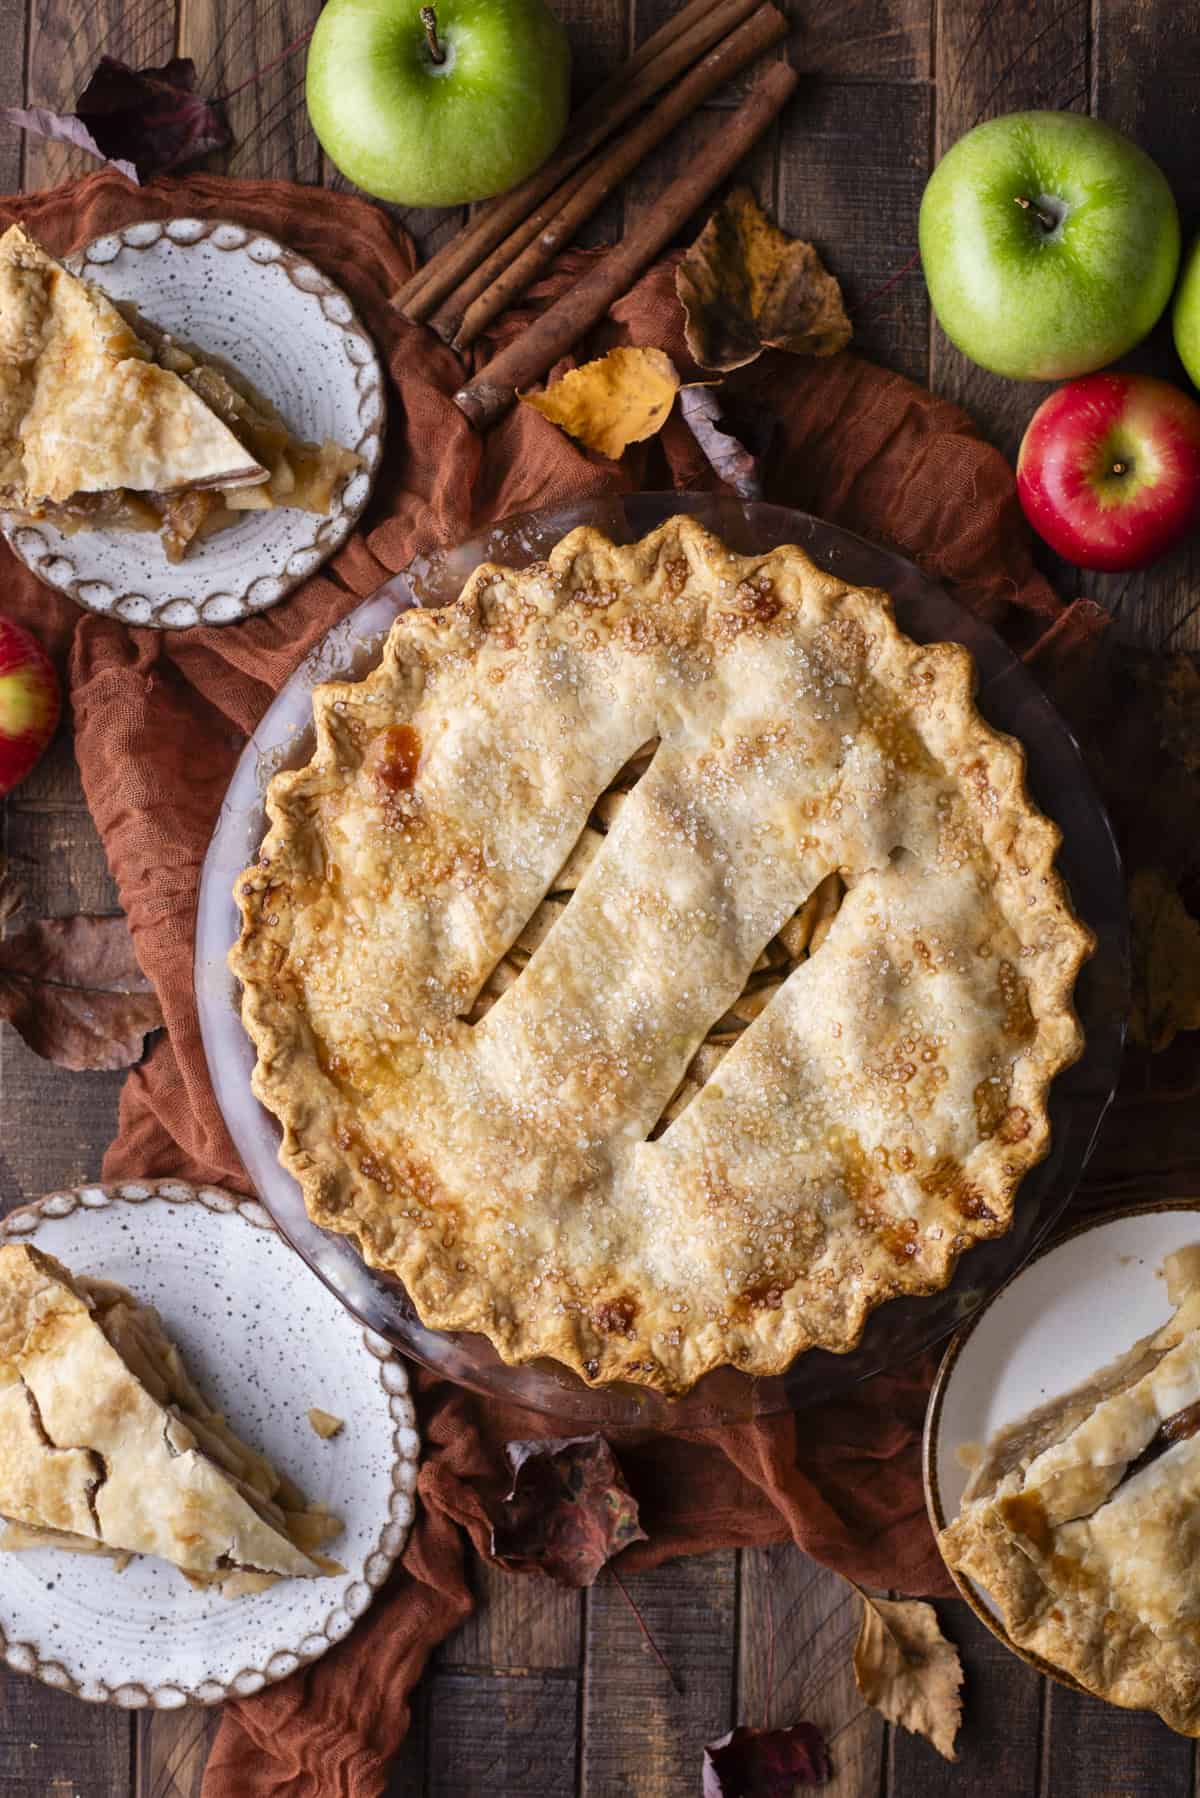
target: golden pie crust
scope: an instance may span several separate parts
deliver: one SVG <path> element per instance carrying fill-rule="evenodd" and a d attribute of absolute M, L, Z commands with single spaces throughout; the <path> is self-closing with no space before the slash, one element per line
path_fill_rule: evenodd
<path fill-rule="evenodd" d="M 342 1528 L 329 1513 L 307 1506 L 301 1494 L 259 1453 L 242 1442 L 199 1392 L 155 1312 L 113 1283 L 72 1276 L 60 1262 L 26 1243 L 0 1247 L 0 1525 L 0 1551 L 48 1545 L 123 1558 L 134 1553 L 158 1556 L 178 1566 L 195 1584 L 218 1585 L 231 1597 L 287 1577 L 316 1577 L 335 1568 L 315 1551 Z"/>
<path fill-rule="evenodd" d="M 1200 1736 L 1200 1366 L 1200 1289 L 1194 1257 L 1185 1296 L 1171 1320 L 1090 1381 L 1004 1431 L 994 1440 L 968 1486 L 958 1518 L 939 1538 L 947 1563 L 992 1594 L 1011 1640 L 1067 1673 L 1102 1698 L 1124 1707 L 1154 1709 L 1175 1731 Z"/>
<path fill-rule="evenodd" d="M 956 644 L 916 645 L 897 630 L 886 594 L 849 587 L 791 547 L 741 558 L 685 516 L 627 547 L 581 527 L 523 572 L 485 564 L 451 606 L 402 613 L 371 676 L 314 690 L 316 750 L 308 765 L 273 778 L 263 852 L 235 889 L 244 924 L 231 958 L 258 1057 L 253 1089 L 284 1126 L 280 1153 L 319 1225 L 353 1236 L 369 1264 L 400 1276 L 427 1326 L 483 1332 L 510 1363 L 551 1356 L 596 1383 L 623 1379 L 678 1393 L 720 1364 L 774 1374 L 810 1345 L 849 1351 L 873 1306 L 894 1295 L 940 1290 L 966 1246 L 1007 1230 L 1020 1178 L 1048 1149 L 1047 1088 L 1082 1047 L 1071 990 L 1091 943 L 1053 866 L 1060 833 L 1028 799 L 1021 746 L 987 727 L 973 706 L 971 657 Z"/>

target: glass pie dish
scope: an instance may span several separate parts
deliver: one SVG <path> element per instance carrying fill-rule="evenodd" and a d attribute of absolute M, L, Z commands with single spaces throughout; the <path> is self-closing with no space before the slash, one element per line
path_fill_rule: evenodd
<path fill-rule="evenodd" d="M 438 1372 L 487 1393 L 543 1411 L 575 1429 L 637 1430 L 705 1427 L 793 1408 L 832 1396 L 882 1368 L 900 1363 L 952 1331 L 1019 1266 L 1062 1212 L 1082 1172 L 1116 1082 L 1126 1010 L 1128 959 L 1122 877 L 1112 833 L 1072 736 L 1037 684 L 999 638 L 905 559 L 806 514 L 765 504 L 708 496 L 624 495 L 515 517 L 453 549 L 420 558 L 332 629 L 290 679 L 252 736 L 231 783 L 206 860 L 199 896 L 195 975 L 201 1028 L 217 1100 L 250 1176 L 283 1233 L 361 1321 Z M 307 762 L 312 750 L 311 689 L 324 680 L 359 678 L 373 666 L 398 610 L 449 601 L 484 559 L 522 567 L 543 557 L 571 528 L 588 523 L 618 541 L 633 541 L 679 512 L 688 512 L 739 553 L 760 553 L 782 543 L 797 543 L 821 566 L 855 584 L 882 587 L 892 594 L 899 626 L 917 641 L 958 640 L 972 652 L 979 672 L 977 704 L 987 720 L 1025 744 L 1032 795 L 1065 833 L 1059 861 L 1078 912 L 1096 934 L 1097 948 L 1075 991 L 1087 1043 L 1081 1060 L 1056 1079 L 1051 1096 L 1052 1146 L 1049 1155 L 1024 1178 L 1010 1232 L 965 1253 L 947 1289 L 929 1297 L 893 1299 L 871 1315 L 858 1347 L 844 1356 L 810 1348 L 781 1375 L 756 1379 L 728 1367 L 709 1374 L 679 1398 L 622 1385 L 591 1388 L 555 1362 L 507 1365 L 482 1336 L 427 1330 L 397 1280 L 367 1267 L 350 1239 L 325 1232 L 308 1218 L 299 1186 L 277 1161 L 278 1126 L 250 1092 L 254 1050 L 240 1023 L 238 990 L 225 961 L 239 926 L 232 893 L 236 878 L 257 853 L 264 827 L 264 790 L 275 772 Z"/>

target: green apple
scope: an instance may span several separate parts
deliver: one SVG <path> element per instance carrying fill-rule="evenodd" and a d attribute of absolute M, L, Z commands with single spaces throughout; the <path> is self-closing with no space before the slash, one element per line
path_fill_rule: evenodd
<path fill-rule="evenodd" d="M 541 0 L 441 0 L 435 9 L 413 0 L 329 0 L 315 27 L 308 53 L 306 95 L 311 122 L 326 153 L 344 175 L 373 196 L 406 205 L 449 206 L 477 200 L 512 187 L 540 165 L 560 141 L 568 114 L 570 59 L 565 29 Z"/>
<path fill-rule="evenodd" d="M 1184 262 L 1183 271 L 1176 294 L 1173 311 L 1173 326 L 1175 342 L 1180 357 L 1193 383 L 1200 388 L 1200 237 L 1196 238 Z"/>
<path fill-rule="evenodd" d="M 1168 302 L 1179 263 L 1180 237 L 1177 207 L 1162 171 L 1138 146 L 1099 121 L 1071 112 L 1023 112 L 985 122 L 967 133 L 943 156 L 926 186 L 920 210 L 919 245 L 933 308 L 945 333 L 970 359 L 995 372 L 1017 378 L 1061 380 L 1100 368 L 1124 353 L 1150 331 Z"/>

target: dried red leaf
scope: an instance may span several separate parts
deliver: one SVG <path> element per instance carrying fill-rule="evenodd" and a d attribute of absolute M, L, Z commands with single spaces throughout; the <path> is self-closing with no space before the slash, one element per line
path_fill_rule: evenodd
<path fill-rule="evenodd" d="M 683 418 L 710 466 L 720 479 L 742 498 L 759 499 L 763 497 L 762 475 L 757 456 L 736 434 L 724 428 L 726 422 L 721 402 L 713 388 L 707 385 L 696 384 L 683 387 L 680 394 L 680 406 Z"/>
<path fill-rule="evenodd" d="M 103 1070 L 125 1068 L 141 1056 L 145 1036 L 164 1024 L 157 997 L 137 963 L 125 918 L 121 915 L 83 915 L 39 921 L 0 941 L 0 1017 L 12 1024 L 35 1053 L 71 1070 Z M 7 882 L 0 885 L 0 922 L 7 919 L 19 903 Z"/>
<path fill-rule="evenodd" d="M 174 58 L 161 67 L 138 70 L 112 57 L 103 56 L 71 113 L 58 113 L 43 108 L 5 109 L 0 116 L 8 123 L 58 141 L 67 142 L 108 163 L 136 182 L 177 168 L 231 142 L 231 135 L 219 106 L 195 92 L 196 70 L 191 58 Z"/>
<path fill-rule="evenodd" d="M 802 1721 L 790 1727 L 772 1730 L 740 1727 L 704 1749 L 702 1798 L 792 1798 L 798 1788 L 823 1786 L 831 1778 L 831 1762 L 825 1737 L 815 1725 Z"/>
<path fill-rule="evenodd" d="M 540 1572 L 571 1588 L 591 1586 L 607 1561 L 634 1542 L 647 1539 L 638 1522 L 638 1508 L 607 1441 L 597 1434 L 588 1437 L 509 1442 L 505 1447 L 513 1475 L 513 1486 L 493 1517 L 491 1551 L 496 1560 L 513 1571 Z"/>

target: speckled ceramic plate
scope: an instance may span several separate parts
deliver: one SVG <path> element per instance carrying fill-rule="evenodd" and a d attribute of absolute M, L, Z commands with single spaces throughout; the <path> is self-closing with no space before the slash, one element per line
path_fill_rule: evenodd
<path fill-rule="evenodd" d="M 936 1534 L 957 1515 L 976 1455 L 996 1432 L 1079 1385 L 1171 1316 L 1162 1269 L 1165 1257 L 1174 1250 L 1200 1241 L 1200 1199 L 1142 1204 L 1084 1219 L 1073 1231 L 1033 1257 L 951 1341 L 935 1380 L 926 1417 L 923 1455 L 927 1509 Z M 978 1616 L 1010 1650 L 1038 1670 L 1075 1689 L 1083 1690 L 1069 1674 L 1011 1642 L 986 1591 L 951 1567 L 956 1586 Z"/>
<path fill-rule="evenodd" d="M 9 1666 L 89 1701 L 167 1709 L 252 1693 L 320 1657 L 362 1617 L 404 1545 L 412 1521 L 419 1445 L 405 1368 L 381 1339 L 363 1330 L 284 1242 L 259 1204 L 177 1181 L 157 1181 L 55 1193 L 0 1221 L 0 1240 L 31 1240 L 74 1270 L 112 1278 L 158 1308 L 206 1393 L 246 1438 L 345 1524 L 328 1551 L 347 1571 L 325 1579 L 283 1581 L 260 1594 L 233 1600 L 192 1587 L 166 1562 L 137 1557 L 119 1574 L 110 1560 L 48 1550 L 0 1555 L 0 1653 Z M 326 1442 L 315 1434 L 306 1416 L 314 1406 L 345 1420 L 340 1434 Z"/>
<path fill-rule="evenodd" d="M 327 559 L 349 533 L 366 504 L 382 453 L 386 387 L 375 350 L 345 294 L 319 269 L 272 239 L 237 224 L 182 218 L 163 223 L 143 222 L 94 240 L 66 264 L 116 299 L 132 301 L 157 325 L 231 361 L 278 409 L 295 435 L 315 442 L 330 438 L 359 453 L 365 466 L 344 484 L 328 517 L 288 508 L 249 513 L 236 525 L 196 544 L 180 564 L 170 565 L 156 533 L 86 531 L 69 536 L 46 524 L 24 524 L 0 514 L 5 537 L 34 573 L 84 606 L 133 624 L 172 628 L 240 621 L 279 602 Z"/>

